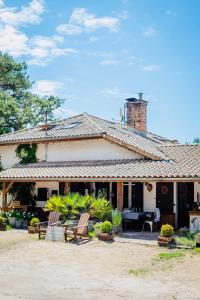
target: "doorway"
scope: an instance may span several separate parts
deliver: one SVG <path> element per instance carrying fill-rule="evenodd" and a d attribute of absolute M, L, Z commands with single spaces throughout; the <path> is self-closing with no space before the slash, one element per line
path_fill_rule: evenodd
<path fill-rule="evenodd" d="M 173 226 L 175 226 L 175 215 L 173 211 L 174 209 L 174 183 L 172 182 L 157 182 L 156 185 L 156 207 L 160 209 L 161 219 L 161 223 L 164 224 L 169 224 Z"/>
<path fill-rule="evenodd" d="M 189 214 L 188 212 L 193 209 L 194 203 L 194 183 L 192 182 L 186 182 L 182 183 L 178 183 L 178 226 L 179 228 L 187 226 L 186 227 L 188 228 L 189 226 Z"/>

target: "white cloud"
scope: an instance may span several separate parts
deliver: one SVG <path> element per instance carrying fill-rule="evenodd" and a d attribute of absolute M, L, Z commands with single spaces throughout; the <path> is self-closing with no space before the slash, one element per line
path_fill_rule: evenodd
<path fill-rule="evenodd" d="M 54 110 L 55 117 L 61 119 L 65 119 L 65 118 L 73 116 L 77 114 L 77 112 L 66 108 L 62 108 L 60 107 Z"/>
<path fill-rule="evenodd" d="M 97 30 L 98 29 L 103 28 L 107 29 L 112 32 L 117 32 L 118 30 L 119 22 L 119 18 L 105 16 L 101 17 L 96 17 L 96 15 L 89 12 L 87 9 L 83 8 L 76 8 L 72 13 L 70 17 L 69 22 L 65 24 L 61 24 L 57 27 L 57 31 L 60 33 L 68 35 L 77 34 L 79 34 L 83 32 L 93 32 Z"/>
<path fill-rule="evenodd" d="M 144 66 L 141 70 L 145 72 L 153 72 L 161 70 L 159 69 L 161 68 L 157 65 L 146 65 L 148 66 Z"/>
<path fill-rule="evenodd" d="M 63 42 L 64 38 L 61 36 L 56 35 L 54 36 L 43 36 L 37 35 L 30 38 L 24 33 L 20 30 L 20 26 L 27 24 L 38 24 L 41 20 L 41 16 L 44 11 L 44 5 L 43 0 L 33 0 L 26 6 L 24 6 L 20 9 L 13 7 L 9 7 L 5 6 L 3 1 L 0 0 L 0 51 L 5 52 L 13 56 L 18 57 L 23 56 L 27 56 L 27 60 L 28 64 L 43 66 L 47 65 L 54 57 L 62 56 L 67 55 L 73 55 L 77 54 L 77 50 L 70 48 L 62 48 L 59 44 Z"/>
<path fill-rule="evenodd" d="M 100 91 L 103 96 L 107 98 L 115 98 L 124 99 L 130 97 L 130 93 L 120 91 L 117 87 L 114 87 L 114 88 L 102 90 Z"/>
<path fill-rule="evenodd" d="M 40 23 L 41 19 L 41 15 L 42 15 L 45 9 L 44 8 L 43 0 L 32 0 L 29 4 L 28 6 L 24 6 L 19 10 L 15 7 L 9 7 L 3 6 L 3 1 L 0 2 L 0 21 L 4 24 L 8 24 L 13 26 L 17 26 L 25 24 L 36 24 Z"/>
<path fill-rule="evenodd" d="M 106 66 L 104 65 L 114 65 L 118 64 L 118 61 L 113 59 L 106 59 L 102 61 L 101 60 L 100 65 Z"/>
<path fill-rule="evenodd" d="M 14 56 L 17 57 L 22 55 L 26 55 L 28 52 L 28 47 L 27 42 L 28 44 L 28 38 L 25 34 L 21 32 L 16 30 L 13 26 L 7 25 L 3 26 L 5 27 L 0 28 L 0 51 L 4 52 L 8 52 L 9 54 Z"/>
<path fill-rule="evenodd" d="M 147 28 L 143 31 L 143 35 L 146 37 L 150 37 L 158 35 L 157 34 L 157 30 L 153 27 L 149 27 Z"/>
<path fill-rule="evenodd" d="M 34 36 L 30 41 L 30 53 L 31 57 L 28 61 L 28 64 L 32 65 L 45 66 L 51 61 L 53 57 L 55 57 L 67 55 L 74 55 L 78 53 L 79 52 L 74 49 L 70 48 L 62 48 L 58 47 L 58 44 L 63 41 L 63 38 L 58 36 L 54 36 L 50 37 L 46 36 Z"/>
<path fill-rule="evenodd" d="M 50 95 L 54 94 L 61 88 L 62 88 L 63 85 L 64 84 L 58 81 L 42 80 L 38 80 L 34 85 L 32 89 L 32 92 L 39 95 L 43 96 L 46 95 Z"/>
<path fill-rule="evenodd" d="M 57 32 L 61 34 L 72 35 L 77 35 L 83 32 L 83 30 L 80 26 L 69 24 L 60 24 L 57 28 Z"/>

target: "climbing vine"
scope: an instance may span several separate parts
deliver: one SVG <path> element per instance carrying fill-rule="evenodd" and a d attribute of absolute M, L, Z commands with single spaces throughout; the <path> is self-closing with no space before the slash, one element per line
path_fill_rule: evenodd
<path fill-rule="evenodd" d="M 37 145 L 35 144 L 21 144 L 17 147 L 16 152 L 16 156 L 20 159 L 20 163 L 23 164 L 33 163 L 37 162 L 36 152 L 37 150 Z"/>

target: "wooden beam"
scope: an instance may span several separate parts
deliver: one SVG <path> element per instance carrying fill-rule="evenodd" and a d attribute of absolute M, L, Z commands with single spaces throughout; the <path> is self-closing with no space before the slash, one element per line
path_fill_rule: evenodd
<path fill-rule="evenodd" d="M 14 181 L 11 181 L 8 185 L 5 190 L 5 194 L 7 194 L 14 183 Z"/>
<path fill-rule="evenodd" d="M 122 211 L 123 203 L 123 183 L 121 182 L 117 182 L 117 208 L 121 211 Z"/>

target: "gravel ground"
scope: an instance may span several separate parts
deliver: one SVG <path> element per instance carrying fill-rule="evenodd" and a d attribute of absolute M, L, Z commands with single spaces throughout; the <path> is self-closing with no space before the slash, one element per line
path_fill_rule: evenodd
<path fill-rule="evenodd" d="M 45 300 L 102 299 L 143 299 L 154 300 L 163 299 L 167 300 L 176 299 L 186 300 L 191 299 L 200 300 L 200 294 L 199 290 L 200 274 L 199 268 L 200 262 L 200 254 L 196 254 L 190 250 L 185 251 L 185 257 L 163 261 L 158 260 L 158 254 L 169 250 L 153 246 L 138 245 L 131 243 L 125 243 L 116 242 L 109 244 L 95 240 L 88 243 L 77 245 L 70 243 L 39 241 L 37 239 L 37 235 L 28 235 L 26 231 L 11 230 L 6 232 L 0 232 L 0 300 L 14 300 L 18 299 L 25 300 Z"/>

